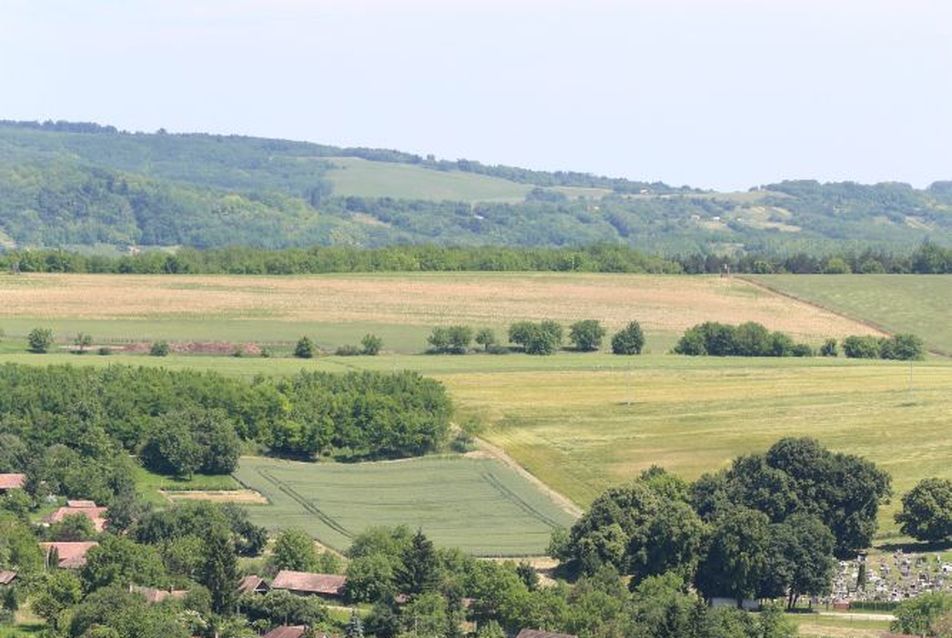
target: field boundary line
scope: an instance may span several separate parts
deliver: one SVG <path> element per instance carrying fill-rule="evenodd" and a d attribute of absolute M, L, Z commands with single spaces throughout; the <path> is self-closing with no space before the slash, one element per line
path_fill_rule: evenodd
<path fill-rule="evenodd" d="M 504 464 L 538 488 L 554 503 L 561 509 L 576 519 L 582 516 L 583 510 L 570 499 L 552 488 L 526 469 L 503 449 L 480 437 L 475 437 L 475 442 L 477 446 L 491 457 Z"/>
<path fill-rule="evenodd" d="M 260 468 L 253 469 L 267 481 L 271 483 L 299 504 L 306 511 L 310 512 L 331 529 L 339 533 L 347 539 L 352 539 L 355 535 L 348 530 L 329 515 L 298 493 L 288 485 L 273 475 L 267 470 Z"/>
<path fill-rule="evenodd" d="M 793 293 L 779 289 L 765 282 L 760 281 L 741 275 L 735 275 L 735 277 L 755 287 L 792 300 L 797 301 L 854 322 L 877 331 L 886 336 L 893 336 L 895 332 L 883 325 L 871 320 L 850 315 L 821 303 L 801 297 Z M 930 347 L 927 351 L 931 354 L 943 357 L 951 357 L 950 353 Z"/>

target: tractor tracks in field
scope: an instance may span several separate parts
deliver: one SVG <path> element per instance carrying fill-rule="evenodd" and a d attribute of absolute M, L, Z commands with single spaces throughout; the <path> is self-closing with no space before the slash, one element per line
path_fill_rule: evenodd
<path fill-rule="evenodd" d="M 543 482 L 527 470 L 505 451 L 501 448 L 492 444 L 484 439 L 476 437 L 475 441 L 479 450 L 513 470 L 540 490 L 556 505 L 574 518 L 580 518 L 584 511 L 572 501 Z M 537 512 L 527 503 L 500 484 L 496 489 L 502 488 L 511 501 L 513 497 L 518 500 L 517 504 L 521 503 L 520 507 L 528 507 L 536 517 L 540 517 L 551 525 L 550 519 L 544 515 Z M 498 480 L 493 477 L 496 482 L 492 485 L 497 486 Z M 554 526 L 559 526 L 557 522 Z M 507 495 L 512 494 L 511 498 Z"/>
<path fill-rule="evenodd" d="M 297 492 L 288 485 L 276 477 L 268 470 L 257 467 L 254 471 L 258 473 L 261 477 L 293 500 L 306 511 L 313 515 L 330 528 L 348 539 L 352 539 L 354 534 L 302 495 Z"/>

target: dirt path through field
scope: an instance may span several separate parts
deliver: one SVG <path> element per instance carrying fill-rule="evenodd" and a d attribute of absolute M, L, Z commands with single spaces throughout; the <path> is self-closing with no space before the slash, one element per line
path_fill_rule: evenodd
<path fill-rule="evenodd" d="M 476 444 L 481 452 L 511 468 L 533 484 L 545 494 L 559 507 L 567 513 L 578 519 L 583 514 L 583 510 L 572 501 L 550 487 L 528 471 L 500 447 L 496 446 L 481 438 L 476 438 Z"/>

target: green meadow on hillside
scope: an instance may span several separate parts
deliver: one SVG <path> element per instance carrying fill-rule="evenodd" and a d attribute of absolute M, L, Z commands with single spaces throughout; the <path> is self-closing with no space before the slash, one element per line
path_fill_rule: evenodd
<path fill-rule="evenodd" d="M 888 332 L 910 332 L 923 338 L 929 348 L 952 356 L 952 275 L 765 275 L 750 277 L 754 281 L 776 290 L 880 327 Z"/>

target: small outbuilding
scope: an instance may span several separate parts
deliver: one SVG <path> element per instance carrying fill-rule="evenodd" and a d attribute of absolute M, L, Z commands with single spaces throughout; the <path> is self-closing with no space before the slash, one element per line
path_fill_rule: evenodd
<path fill-rule="evenodd" d="M 14 583 L 18 576 L 17 572 L 4 570 L 0 570 L 0 586 L 8 586 Z"/>
<path fill-rule="evenodd" d="M 0 473 L 0 495 L 16 489 L 23 489 L 26 484 L 27 475 L 20 473 Z"/>
<path fill-rule="evenodd" d="M 239 594 L 266 594 L 270 589 L 270 587 L 264 579 L 256 575 L 250 575 L 243 577 L 239 583 L 238 590 Z"/>
<path fill-rule="evenodd" d="M 269 632 L 262 638 L 300 638 L 307 632 L 307 627 L 303 625 L 298 625 L 294 626 L 279 626 L 273 629 Z"/>
<path fill-rule="evenodd" d="M 91 548 L 98 546 L 98 542 L 45 542 L 39 544 L 45 553 L 48 568 L 55 555 L 56 559 L 56 566 L 63 569 L 79 569 L 85 566 L 86 562 L 86 555 Z"/>

